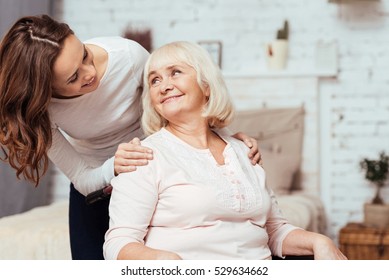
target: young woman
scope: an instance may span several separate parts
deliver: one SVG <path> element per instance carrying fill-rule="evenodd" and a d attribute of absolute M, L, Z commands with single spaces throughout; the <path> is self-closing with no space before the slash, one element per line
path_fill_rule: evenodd
<path fill-rule="evenodd" d="M 111 181 L 113 191 L 109 207 L 111 220 L 104 247 L 105 258 L 110 259 L 270 259 L 272 255 L 282 257 L 286 255 L 314 255 L 315 259 L 346 259 L 329 238 L 323 235 L 299 229 L 289 223 L 281 214 L 272 191 L 265 183 L 265 171 L 258 165 L 252 166 L 246 155 L 248 147 L 231 137 L 222 135 L 215 130 L 228 126 L 234 111 L 222 75 L 207 52 L 198 45 L 187 42 L 174 42 L 161 47 L 153 52 L 145 66 L 142 127 L 149 136 L 142 143 L 154 150 L 154 159 L 146 166 L 139 167 L 138 172 L 122 173 Z"/>
<path fill-rule="evenodd" d="M 139 145 L 139 137 L 143 135 L 140 125 L 142 110 L 141 102 L 142 72 L 149 53 L 136 42 L 119 37 L 96 38 L 81 42 L 67 24 L 58 22 L 46 15 L 23 17 L 16 22 L 2 39 L 0 50 L 0 143 L 5 154 L 5 158 L 16 171 L 17 177 L 21 175 L 37 184 L 47 169 L 50 159 L 71 181 L 69 219 L 72 259 L 103 259 L 102 246 L 108 225 L 108 200 L 103 200 L 89 206 L 85 205 L 85 196 L 110 184 L 111 179 L 119 173 L 133 171 L 139 166 L 145 165 L 153 156 L 152 150 Z M 237 136 L 251 147 L 250 157 L 254 163 L 260 159 L 256 141 L 241 134 Z"/>

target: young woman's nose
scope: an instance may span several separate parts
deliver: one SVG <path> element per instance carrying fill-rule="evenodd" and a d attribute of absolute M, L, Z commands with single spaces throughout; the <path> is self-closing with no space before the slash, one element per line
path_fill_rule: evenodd
<path fill-rule="evenodd" d="M 83 65 L 82 70 L 83 74 L 83 78 L 84 82 L 90 82 L 96 75 L 96 70 L 94 66 L 92 65 Z"/>

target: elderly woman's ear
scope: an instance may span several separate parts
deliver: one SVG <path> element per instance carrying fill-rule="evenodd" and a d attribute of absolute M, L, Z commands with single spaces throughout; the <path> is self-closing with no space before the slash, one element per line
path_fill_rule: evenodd
<path fill-rule="evenodd" d="M 209 85 L 205 85 L 204 90 L 204 95 L 206 96 L 206 100 L 208 101 L 210 96 L 210 89 Z"/>

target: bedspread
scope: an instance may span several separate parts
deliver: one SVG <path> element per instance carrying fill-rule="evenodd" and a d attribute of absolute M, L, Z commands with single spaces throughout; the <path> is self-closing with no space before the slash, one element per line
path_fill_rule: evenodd
<path fill-rule="evenodd" d="M 4 217 L 0 219 L 0 259 L 17 260 L 17 259 L 28 260 L 38 259 L 41 260 L 62 260 L 71 259 L 69 234 L 68 229 L 68 201 L 61 201 L 50 205 L 38 207 L 23 213 Z"/>

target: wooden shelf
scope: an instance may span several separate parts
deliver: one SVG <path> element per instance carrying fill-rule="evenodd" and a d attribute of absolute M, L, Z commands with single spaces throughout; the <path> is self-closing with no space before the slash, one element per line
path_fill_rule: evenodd
<path fill-rule="evenodd" d="M 275 71 L 266 70 L 260 71 L 257 73 L 241 73 L 223 72 L 223 76 L 226 78 L 251 78 L 255 79 L 262 78 L 302 78 L 306 77 L 327 78 L 334 78 L 338 75 L 337 70 L 329 70 L 307 69 L 297 70 L 291 69 L 291 70 L 288 69 L 284 70 Z"/>

